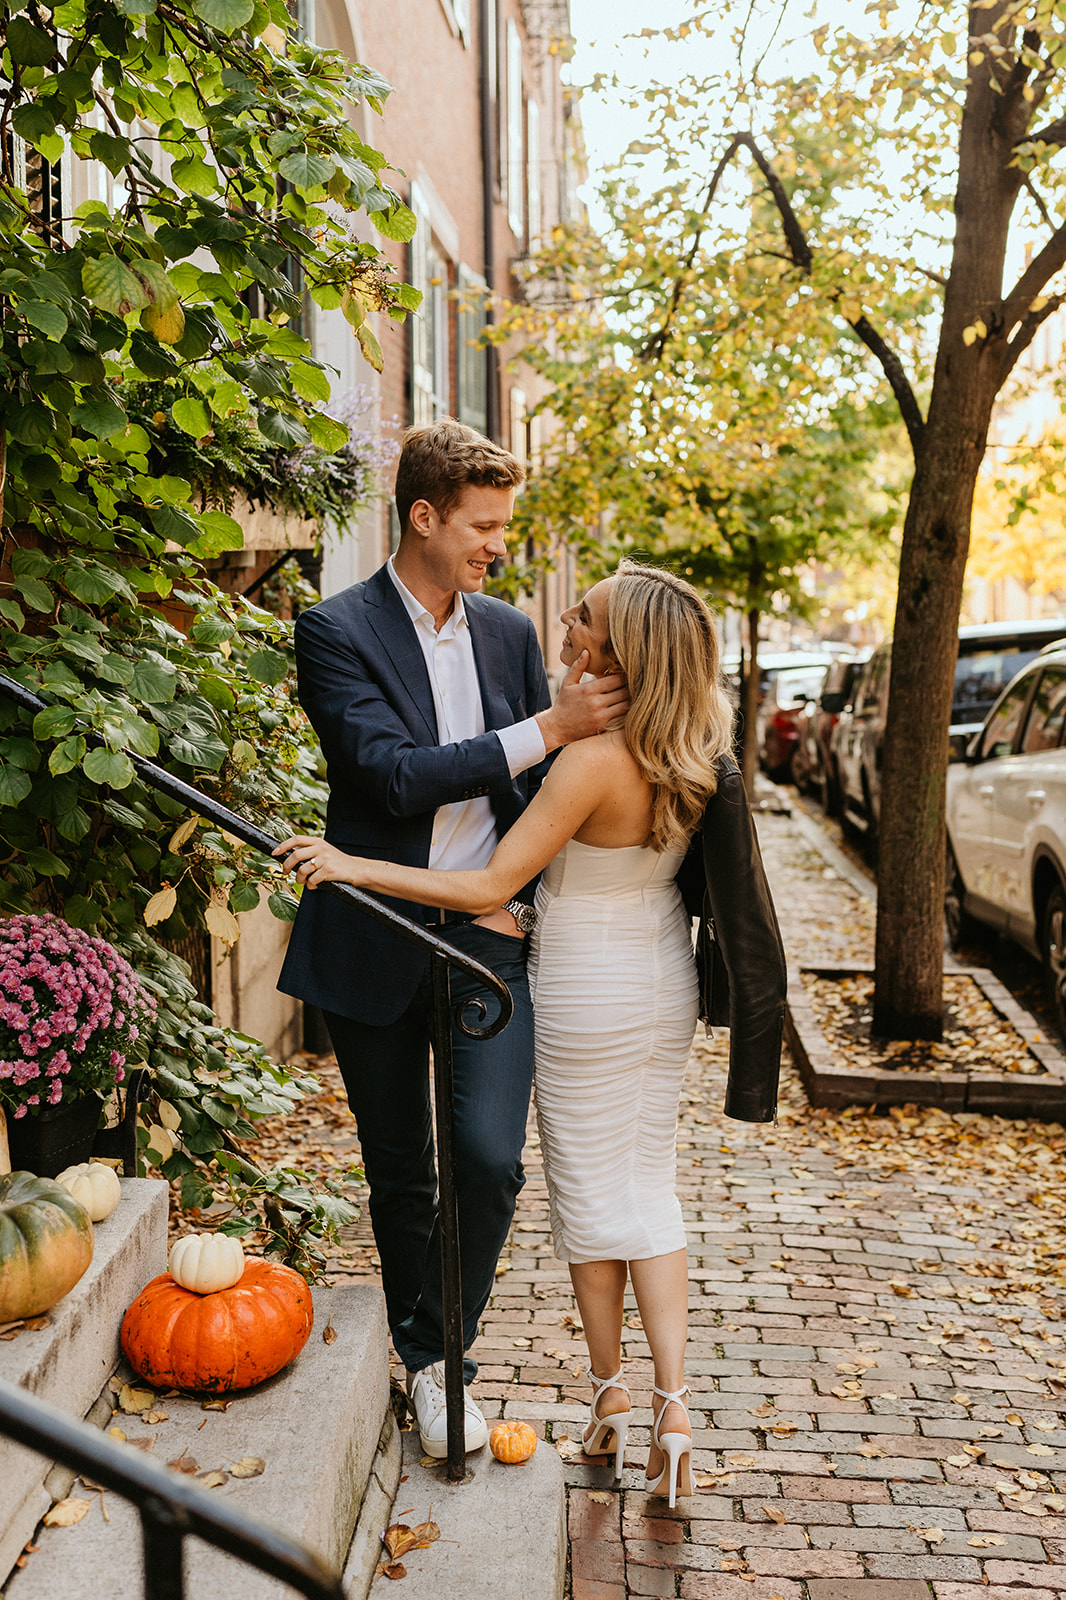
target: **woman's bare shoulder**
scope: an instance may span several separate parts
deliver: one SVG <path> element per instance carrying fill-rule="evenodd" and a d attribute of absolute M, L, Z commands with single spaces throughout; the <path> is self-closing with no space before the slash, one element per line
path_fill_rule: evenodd
<path fill-rule="evenodd" d="M 583 778 L 591 779 L 601 775 L 614 781 L 630 774 L 639 778 L 639 769 L 620 729 L 600 736 L 591 736 L 563 747 L 552 765 L 551 773 L 572 780 Z"/>

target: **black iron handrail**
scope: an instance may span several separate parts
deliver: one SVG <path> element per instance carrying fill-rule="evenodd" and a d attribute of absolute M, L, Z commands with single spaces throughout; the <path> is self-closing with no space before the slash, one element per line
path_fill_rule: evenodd
<path fill-rule="evenodd" d="M 465 1476 L 461 1271 L 454 1158 L 454 1096 L 452 1068 L 450 966 L 455 966 L 478 978 L 498 998 L 499 1016 L 482 1027 L 467 1019 L 468 1010 L 483 1019 L 488 1012 L 484 1001 L 475 997 L 454 1006 L 454 1024 L 470 1037 L 487 1039 L 501 1032 L 513 1015 L 513 1000 L 508 986 L 490 969 L 369 894 L 350 885 L 331 881 L 320 886 L 429 952 L 432 990 L 431 1038 L 433 1047 L 438 1177 L 438 1202 L 441 1244 L 444 1353 L 448 1441 L 447 1474 L 455 1482 Z M 141 780 L 174 799 L 270 858 L 280 839 L 178 777 L 154 761 L 128 750 L 124 751 Z M 18 681 L 0 673 L 0 693 L 34 715 L 47 708 L 47 703 Z M 85 736 L 91 743 L 103 743 L 102 737 L 86 728 Z"/>
<path fill-rule="evenodd" d="M 51 1404 L 6 1381 L 0 1380 L 0 1431 L 46 1458 L 58 1460 L 75 1472 L 132 1502 L 140 1513 L 144 1547 L 144 1600 L 182 1600 L 184 1589 L 183 1556 L 185 1537 L 195 1536 L 295 1588 L 311 1600 L 344 1600 L 343 1584 L 318 1556 L 275 1528 L 239 1512 L 211 1492 L 110 1439 L 92 1425 L 73 1418 Z"/>

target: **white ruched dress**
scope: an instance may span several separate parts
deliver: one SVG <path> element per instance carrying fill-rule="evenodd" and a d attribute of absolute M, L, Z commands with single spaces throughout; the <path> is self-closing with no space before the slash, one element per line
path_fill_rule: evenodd
<path fill-rule="evenodd" d="M 556 1255 L 567 1262 L 645 1259 L 685 1248 L 684 1224 L 675 1191 L 676 1133 L 679 1098 L 697 1015 L 697 983 L 690 924 L 674 879 L 683 857 L 645 847 L 599 848 L 571 840 L 546 868 L 536 893 L 537 927 L 530 939 L 529 970 L 535 1021 L 535 1094 Z"/>

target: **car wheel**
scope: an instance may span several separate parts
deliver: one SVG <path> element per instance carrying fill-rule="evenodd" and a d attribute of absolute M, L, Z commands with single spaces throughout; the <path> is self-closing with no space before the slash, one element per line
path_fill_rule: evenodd
<path fill-rule="evenodd" d="M 1060 883 L 1056 883 L 1048 899 L 1043 918 L 1041 946 L 1049 997 L 1054 1008 L 1057 1027 L 1062 1034 L 1066 1034 L 1066 891 Z"/>
<path fill-rule="evenodd" d="M 964 907 L 965 886 L 952 848 L 948 843 L 945 876 L 944 913 L 949 947 L 953 950 L 987 937 L 988 929 L 974 918 Z"/>

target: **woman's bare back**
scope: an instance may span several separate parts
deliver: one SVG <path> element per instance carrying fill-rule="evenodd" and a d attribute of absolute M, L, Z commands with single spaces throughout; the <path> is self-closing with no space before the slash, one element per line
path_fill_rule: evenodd
<path fill-rule="evenodd" d="M 626 742 L 623 730 L 617 730 L 567 747 L 560 759 L 568 758 L 573 763 L 593 761 L 606 770 L 609 779 L 604 798 L 573 836 L 578 842 L 601 848 L 622 848 L 642 845 L 647 842 L 652 823 L 653 798 L 651 785 L 643 776 Z"/>

